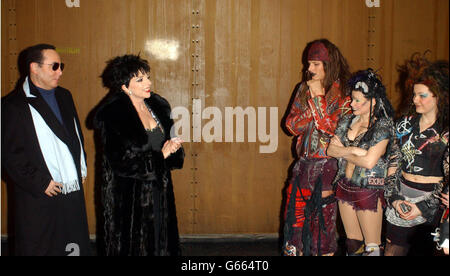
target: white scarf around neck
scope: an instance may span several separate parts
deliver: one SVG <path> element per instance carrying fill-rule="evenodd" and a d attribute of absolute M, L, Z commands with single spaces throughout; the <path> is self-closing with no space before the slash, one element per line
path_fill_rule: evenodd
<path fill-rule="evenodd" d="M 43 155 L 44 159 L 52 177 L 53 181 L 63 184 L 62 194 L 66 194 L 80 190 L 80 185 L 75 162 L 67 145 L 59 139 L 47 124 L 38 111 L 29 104 L 29 106 L 32 116 L 41 151 Z M 87 170 L 85 158 L 80 136 L 75 117 L 73 119 L 76 132 L 80 147 L 80 163 L 81 173 L 83 180 L 87 175 Z M 31 94 L 27 77 L 23 85 L 23 86 L 27 98 L 35 98 L 35 96 Z"/>

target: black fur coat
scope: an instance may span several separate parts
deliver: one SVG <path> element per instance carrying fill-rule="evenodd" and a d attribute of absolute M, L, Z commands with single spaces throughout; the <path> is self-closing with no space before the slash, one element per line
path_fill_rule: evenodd
<path fill-rule="evenodd" d="M 123 91 L 110 94 L 105 102 L 100 105 L 94 120 L 95 127 L 100 131 L 103 147 L 102 176 L 103 180 L 102 193 L 105 221 L 105 249 L 107 255 L 179 255 L 179 241 L 173 189 L 170 170 L 183 167 L 184 151 L 182 147 L 165 160 L 161 151 L 154 151 L 150 145 L 147 134 L 129 97 Z M 171 108 L 168 102 L 159 95 L 152 93 L 150 98 L 145 100 L 162 125 L 166 141 L 170 138 L 170 130 L 173 125 L 173 121 L 170 117 Z"/>

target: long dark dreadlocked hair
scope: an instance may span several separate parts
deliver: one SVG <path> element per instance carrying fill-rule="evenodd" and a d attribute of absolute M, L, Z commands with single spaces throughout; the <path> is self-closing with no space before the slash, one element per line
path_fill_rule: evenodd
<path fill-rule="evenodd" d="M 349 80 L 347 85 L 348 93 L 351 93 L 351 91 L 360 91 L 364 96 L 367 100 L 375 99 L 376 103 L 372 110 L 372 105 L 370 105 L 370 116 L 368 130 L 363 138 L 364 141 L 366 136 L 370 139 L 372 133 L 377 130 L 373 129 L 372 131 L 372 127 L 376 119 L 386 118 L 392 120 L 394 116 L 394 110 L 390 102 L 387 97 L 386 93 L 386 89 L 381 80 L 380 76 L 376 74 L 372 68 L 367 69 L 358 71 L 351 76 Z"/>
<path fill-rule="evenodd" d="M 439 60 L 432 62 L 425 57 L 428 51 L 427 51 L 422 55 L 419 53 L 414 53 L 409 60 L 406 61 L 405 64 L 398 66 L 397 70 L 406 76 L 404 87 L 411 101 L 410 107 L 406 110 L 405 115 L 412 115 L 416 114 L 414 105 L 412 101 L 414 85 L 417 84 L 425 84 L 437 99 L 438 107 L 437 122 L 442 131 L 448 131 L 449 119 L 448 104 L 449 106 L 449 61 Z"/>

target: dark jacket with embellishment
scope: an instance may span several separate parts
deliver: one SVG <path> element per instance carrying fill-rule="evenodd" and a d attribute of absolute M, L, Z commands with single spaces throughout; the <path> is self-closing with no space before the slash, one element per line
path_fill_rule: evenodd
<path fill-rule="evenodd" d="M 335 134 L 346 147 L 353 146 L 368 150 L 383 140 L 388 139 L 390 144 L 393 143 L 395 133 L 394 122 L 390 119 L 383 118 L 376 120 L 367 132 L 358 136 L 352 141 L 348 139 L 348 132 L 353 122 L 357 117 L 354 115 L 346 115 L 340 120 L 336 129 Z M 385 178 L 387 174 L 388 162 L 388 158 L 389 146 L 386 150 L 386 154 L 379 158 L 375 166 L 371 169 L 355 166 L 351 180 L 351 184 L 357 187 L 372 189 L 384 189 L 385 185 Z M 339 168 L 335 179 L 335 183 L 340 179 L 345 177 L 345 172 L 348 162 L 343 158 L 338 158 Z"/>
<path fill-rule="evenodd" d="M 99 108 L 94 119 L 94 125 L 100 131 L 103 147 L 103 160 L 102 164 L 103 176 L 102 197 L 105 219 L 105 243 L 106 255 L 179 255 L 179 241 L 173 189 L 170 170 L 183 167 L 184 154 L 183 147 L 165 160 L 162 152 L 153 150 L 149 142 L 147 133 L 140 120 L 137 112 L 128 96 L 122 92 L 116 92 L 111 94 Z M 146 104 L 153 112 L 160 122 L 164 132 L 165 140 L 170 139 L 170 130 L 174 123 L 170 117 L 171 109 L 169 103 L 158 94 L 152 93 L 150 98 L 145 100 Z"/>

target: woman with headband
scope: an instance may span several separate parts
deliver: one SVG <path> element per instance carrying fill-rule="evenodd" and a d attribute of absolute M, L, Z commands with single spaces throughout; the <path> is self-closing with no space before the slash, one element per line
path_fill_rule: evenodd
<path fill-rule="evenodd" d="M 356 72 L 350 79 L 348 86 L 352 96 L 351 106 L 354 113 L 345 116 L 340 120 L 327 151 L 329 155 L 338 159 L 339 169 L 336 178 L 336 197 L 347 238 L 346 242 L 347 254 L 351 256 L 363 255 L 372 256 L 380 256 L 381 234 L 383 217 L 384 197 L 384 182 L 388 168 L 387 147 L 394 137 L 393 108 L 386 96 L 386 88 L 371 68 Z"/>

